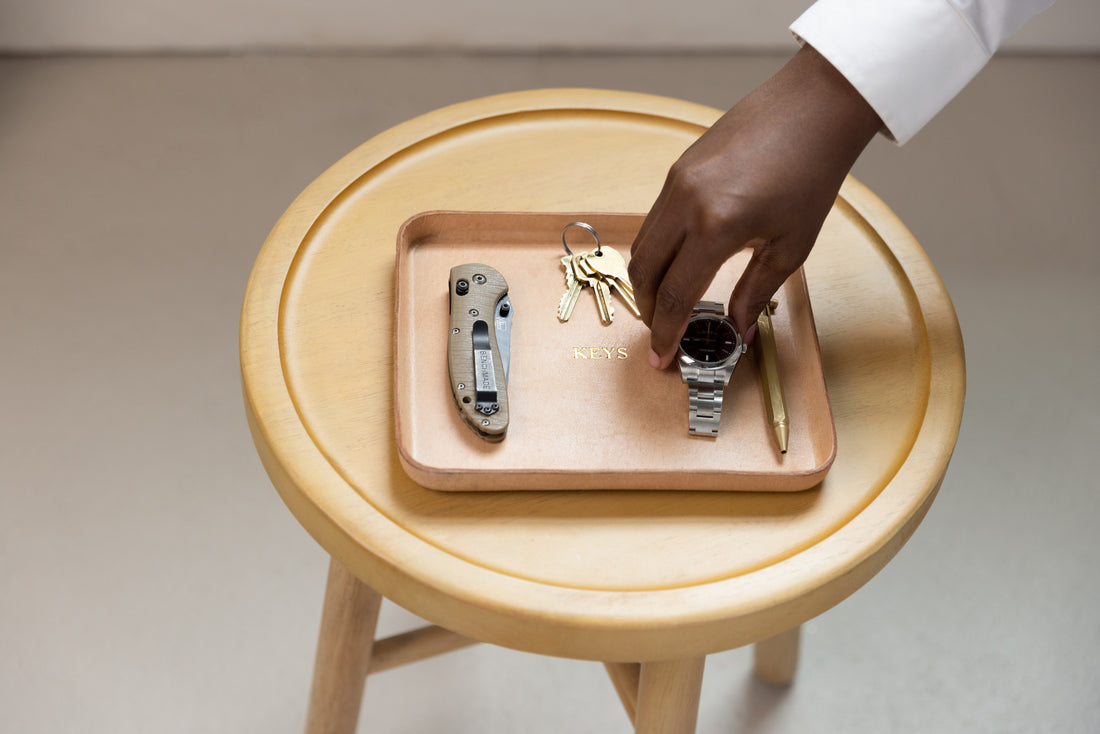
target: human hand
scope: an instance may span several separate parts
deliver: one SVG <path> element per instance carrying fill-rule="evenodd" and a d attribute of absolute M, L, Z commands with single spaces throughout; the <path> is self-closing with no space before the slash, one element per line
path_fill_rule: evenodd
<path fill-rule="evenodd" d="M 739 250 L 750 246 L 754 253 L 730 297 L 729 313 L 747 342 L 751 342 L 759 312 L 788 277 L 805 261 L 850 167 L 883 124 L 855 89 L 818 53 L 806 45 L 779 72 L 736 105 L 695 142 L 671 168 L 663 188 L 632 245 L 629 275 L 643 320 L 651 329 L 651 365 L 663 369 L 671 363 L 692 311 L 724 262 Z"/>

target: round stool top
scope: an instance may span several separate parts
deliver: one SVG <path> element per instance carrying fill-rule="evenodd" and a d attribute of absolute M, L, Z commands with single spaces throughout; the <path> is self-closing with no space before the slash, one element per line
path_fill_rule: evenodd
<path fill-rule="evenodd" d="M 609 491 L 445 493 L 419 487 L 404 474 L 396 452 L 392 393 L 395 242 L 399 227 L 408 217 L 425 210 L 645 212 L 656 197 L 670 165 L 721 113 L 713 109 L 658 96 L 590 90 L 545 90 L 490 97 L 435 111 L 384 132 L 348 154 L 309 186 L 278 221 L 259 254 L 244 300 L 240 339 L 243 391 L 254 442 L 273 483 L 299 521 L 327 551 L 374 589 L 421 617 L 476 639 L 530 652 L 605 661 L 645 661 L 702 655 L 765 639 L 816 616 L 855 591 L 885 565 L 915 529 L 935 496 L 956 441 L 963 406 L 965 371 L 960 330 L 949 296 L 926 255 L 889 209 L 864 187 L 849 177 L 806 266 L 837 437 L 836 460 L 822 485 L 799 493 Z"/>

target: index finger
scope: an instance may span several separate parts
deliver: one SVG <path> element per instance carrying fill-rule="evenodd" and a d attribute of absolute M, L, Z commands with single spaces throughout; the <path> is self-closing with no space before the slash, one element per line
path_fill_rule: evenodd
<path fill-rule="evenodd" d="M 666 186 L 646 217 L 631 247 L 631 258 L 628 264 L 628 275 L 642 320 L 648 326 L 652 325 L 657 289 L 680 248 L 683 241 L 683 230 L 678 218 L 670 215 L 665 204 L 668 198 Z"/>

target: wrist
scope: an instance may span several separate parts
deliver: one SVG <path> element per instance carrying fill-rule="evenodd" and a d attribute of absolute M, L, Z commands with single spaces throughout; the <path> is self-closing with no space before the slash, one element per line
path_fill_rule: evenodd
<path fill-rule="evenodd" d="M 836 153 L 844 155 L 850 166 L 874 136 L 884 128 L 883 123 L 879 116 L 853 85 L 823 56 L 811 46 L 805 44 L 775 77 L 793 88 L 787 90 L 801 105 L 805 124 L 828 136 Z"/>

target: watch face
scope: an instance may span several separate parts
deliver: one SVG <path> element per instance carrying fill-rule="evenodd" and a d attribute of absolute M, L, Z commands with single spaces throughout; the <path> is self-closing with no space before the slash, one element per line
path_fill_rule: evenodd
<path fill-rule="evenodd" d="M 697 361 L 705 363 L 719 363 L 733 355 L 737 347 L 738 337 L 730 320 L 715 316 L 694 317 L 690 322 L 680 344 L 681 348 L 686 355 Z"/>

